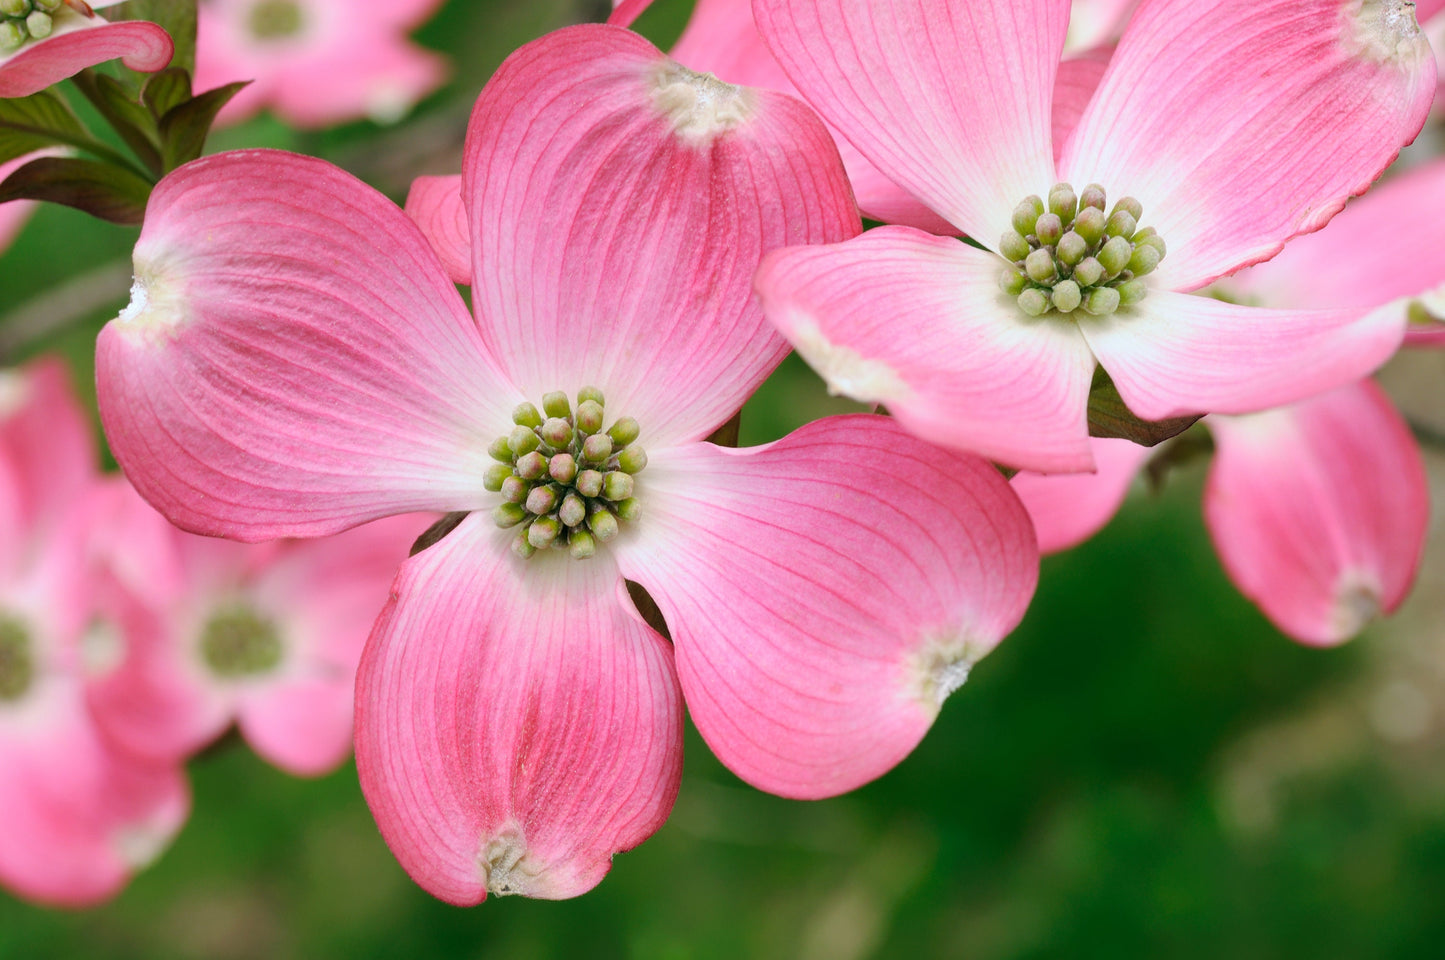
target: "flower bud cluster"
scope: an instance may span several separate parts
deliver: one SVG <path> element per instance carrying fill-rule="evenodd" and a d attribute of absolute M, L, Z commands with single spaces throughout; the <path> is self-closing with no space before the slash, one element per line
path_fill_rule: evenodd
<path fill-rule="evenodd" d="M 25 625 L 14 619 L 0 614 L 0 703 L 18 700 L 30 688 L 34 675 L 34 666 L 30 648 L 30 637 Z"/>
<path fill-rule="evenodd" d="M 205 624 L 201 637 L 200 650 L 205 663 L 218 678 L 235 679 L 268 673 L 280 665 L 283 649 L 275 623 L 246 606 L 229 606 L 216 611 Z"/>
<path fill-rule="evenodd" d="M 1000 273 L 1000 285 L 1028 315 L 1036 317 L 1055 311 L 1066 315 L 1080 309 L 1092 315 L 1106 316 L 1142 300 L 1148 289 L 1142 278 L 1154 270 L 1167 252 L 1165 243 L 1152 228 L 1138 228 L 1143 206 L 1131 196 L 1119 200 L 1108 214 L 1104 187 L 1090 183 L 1079 195 L 1065 182 L 1051 188 L 1047 202 L 1035 195 L 1025 198 L 1014 210 L 1011 229 L 1000 239 L 999 252 L 1011 264 Z"/>
<path fill-rule="evenodd" d="M 494 441 L 488 452 L 497 462 L 484 476 L 485 489 L 502 493 L 503 501 L 492 513 L 499 528 L 519 528 L 511 548 L 525 559 L 544 547 L 566 548 L 576 560 L 593 556 L 598 544 L 617 536 L 619 521 L 636 519 L 641 509 L 634 495 L 634 477 L 648 463 L 644 449 L 635 442 L 641 430 L 635 418 L 621 417 L 604 431 L 604 400 L 601 390 L 588 386 L 578 392 L 575 413 L 565 392 L 546 393 L 541 411 L 528 402 L 513 410 L 514 431 Z"/>
<path fill-rule="evenodd" d="M 46 39 L 54 29 L 53 16 L 63 4 L 64 0 L 0 0 L 0 52 L 8 52 L 17 49 L 28 41 Z"/>

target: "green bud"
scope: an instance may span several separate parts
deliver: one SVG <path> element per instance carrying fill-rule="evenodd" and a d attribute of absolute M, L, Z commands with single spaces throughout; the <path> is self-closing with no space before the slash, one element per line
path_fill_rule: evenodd
<path fill-rule="evenodd" d="M 1072 226 L 1073 232 L 1079 235 L 1091 246 L 1099 242 L 1104 235 L 1107 219 L 1103 211 L 1091 206 L 1082 209 L 1076 217 Z"/>
<path fill-rule="evenodd" d="M 1085 187 L 1079 198 L 1080 207 L 1098 209 L 1101 213 L 1106 209 L 1107 201 L 1107 195 L 1105 189 L 1097 183 L 1091 183 Z"/>
<path fill-rule="evenodd" d="M 507 439 L 508 445 L 512 453 L 516 456 L 524 455 L 538 448 L 540 440 L 533 429 L 520 425 L 515 427 Z"/>
<path fill-rule="evenodd" d="M 588 469 L 580 472 L 575 479 L 574 486 L 583 497 L 595 498 L 601 495 L 605 475 L 596 470 Z"/>
<path fill-rule="evenodd" d="M 1107 277 L 1112 278 L 1118 275 L 1127 265 L 1133 249 L 1129 241 L 1119 236 L 1111 238 L 1098 253 L 1097 259 L 1103 268 Z"/>
<path fill-rule="evenodd" d="M 1090 314 L 1096 316 L 1105 316 L 1113 314 L 1118 308 L 1120 300 L 1119 291 L 1110 287 L 1099 287 L 1090 292 L 1084 303 L 1084 309 Z"/>
<path fill-rule="evenodd" d="M 1067 183 L 1059 183 L 1050 190 L 1048 200 L 1049 211 L 1057 216 L 1066 224 L 1073 220 L 1077 210 L 1078 199 L 1071 185 Z"/>
<path fill-rule="evenodd" d="M 624 449 L 618 455 L 617 460 L 619 468 L 629 474 L 636 474 L 640 472 L 646 467 L 648 460 L 645 450 L 640 445 L 634 444 Z"/>
<path fill-rule="evenodd" d="M 640 433 L 640 427 L 637 421 L 631 417 L 622 417 L 614 423 L 607 433 L 611 438 L 614 444 L 619 447 L 624 447 L 636 440 Z"/>
<path fill-rule="evenodd" d="M 569 534 L 568 547 L 571 558 L 580 560 L 589 558 L 596 554 L 596 541 L 592 534 L 582 529 L 575 529 Z"/>
<path fill-rule="evenodd" d="M 1148 287 L 1145 281 L 1141 279 L 1133 279 L 1116 286 L 1120 299 L 1120 307 L 1127 307 L 1142 301 L 1147 294 Z"/>
<path fill-rule="evenodd" d="M 524 529 L 517 534 L 512 541 L 511 548 L 514 554 L 524 559 L 530 559 L 536 552 L 537 548 L 531 545 L 528 538 L 528 530 Z"/>
<path fill-rule="evenodd" d="M 582 448 L 582 457 L 584 461 L 595 464 L 604 462 L 611 456 L 613 448 L 613 439 L 607 434 L 593 434 L 584 441 Z"/>
<path fill-rule="evenodd" d="M 1025 269 L 1030 278 L 1039 283 L 1046 283 L 1056 278 L 1056 266 L 1052 255 L 1048 250 L 1038 249 L 1032 252 L 1025 261 Z"/>
<path fill-rule="evenodd" d="M 578 430 L 587 435 L 596 434 L 601 430 L 604 417 L 604 409 L 601 404 L 590 399 L 579 402 L 575 418 L 575 423 Z"/>
<path fill-rule="evenodd" d="M 619 471 L 614 471 L 606 474 L 603 481 L 602 495 L 606 500 L 617 501 L 631 497 L 634 492 L 634 480 L 630 474 Z"/>
<path fill-rule="evenodd" d="M 497 461 L 510 464 L 513 459 L 508 438 L 504 437 L 500 437 L 493 441 L 488 448 L 488 455 Z"/>
<path fill-rule="evenodd" d="M 31 8 L 30 0 L 0 0 L 0 14 L 10 17 L 24 17 L 31 12 Z"/>
<path fill-rule="evenodd" d="M 543 394 L 543 409 L 548 417 L 564 419 L 570 416 L 571 410 L 567 395 L 559 390 Z"/>
<path fill-rule="evenodd" d="M 50 14 L 57 12 L 64 0 L 32 0 L 33 6 L 37 9 Z"/>
<path fill-rule="evenodd" d="M 501 491 L 504 482 L 513 475 L 511 464 L 495 463 L 489 465 L 484 472 L 483 481 L 484 489 L 493 492 Z"/>
<path fill-rule="evenodd" d="M 546 474 L 548 469 L 548 459 L 539 452 L 533 451 L 519 458 L 516 464 L 516 474 L 526 480 L 537 480 Z"/>
<path fill-rule="evenodd" d="M 1004 258 L 1010 261 L 1023 260 L 1032 249 L 1024 236 L 1011 230 L 1003 234 L 1000 241 L 999 252 Z"/>
<path fill-rule="evenodd" d="M 607 542 L 616 536 L 619 530 L 616 518 L 606 507 L 598 507 L 593 510 L 588 519 L 588 526 L 594 536 L 601 542 Z"/>
<path fill-rule="evenodd" d="M 1121 237 L 1128 238 L 1132 236 L 1137 228 L 1137 221 L 1129 212 L 1116 206 L 1115 210 L 1110 216 L 1106 224 L 1105 231 L 1110 237 Z"/>
<path fill-rule="evenodd" d="M 8 52 L 19 48 L 27 41 L 28 35 L 23 25 L 16 21 L 5 20 L 0 22 L 0 52 Z"/>
<path fill-rule="evenodd" d="M 1135 198 L 1126 196 L 1117 202 L 1114 208 L 1115 213 L 1122 211 L 1129 213 L 1133 220 L 1137 222 L 1142 216 L 1142 204 Z"/>
<path fill-rule="evenodd" d="M 598 388 L 594 386 L 585 386 L 578 391 L 577 398 L 579 406 L 589 401 L 594 403 L 599 407 L 605 407 L 605 401 L 603 392 Z"/>
<path fill-rule="evenodd" d="M 559 483 L 570 484 L 578 473 L 578 467 L 575 458 L 569 453 L 562 452 L 550 457 L 548 470 L 550 477 Z"/>
<path fill-rule="evenodd" d="M 582 498 L 574 493 L 569 493 L 564 499 L 558 512 L 558 516 L 562 523 L 568 527 L 576 527 L 586 519 L 586 505 Z"/>
<path fill-rule="evenodd" d="M 1153 271 L 1158 265 L 1160 260 L 1158 253 L 1154 246 L 1146 244 L 1137 244 L 1126 268 L 1137 277 L 1146 275 Z"/>
<path fill-rule="evenodd" d="M 1061 313 L 1070 313 L 1080 305 L 1081 299 L 1081 292 L 1077 283 L 1072 280 L 1064 280 L 1054 286 L 1051 296 L 1051 301 L 1054 307 Z"/>
<path fill-rule="evenodd" d="M 1036 288 L 1031 288 L 1022 292 L 1017 299 L 1018 306 L 1028 315 L 1034 317 L 1043 316 L 1050 308 L 1050 300 L 1044 292 Z"/>
<path fill-rule="evenodd" d="M 1017 205 L 1012 215 L 1012 227 L 1020 234 L 1026 237 L 1030 234 L 1034 234 L 1037 220 L 1044 213 L 1045 209 L 1042 199 L 1037 196 L 1031 195 Z"/>
<path fill-rule="evenodd" d="M 555 416 L 548 419 L 542 426 L 539 432 L 542 440 L 555 449 L 564 449 L 569 446 L 573 438 L 573 428 L 567 420 Z"/>
<path fill-rule="evenodd" d="M 503 503 L 494 508 L 492 515 L 497 527 L 508 528 L 514 526 L 527 517 L 527 513 L 521 505 L 513 503 Z"/>
<path fill-rule="evenodd" d="M 515 407 L 512 416 L 514 423 L 523 426 L 535 429 L 543 424 L 543 418 L 535 406 L 529 402 L 525 402 Z"/>
<path fill-rule="evenodd" d="M 1165 257 L 1167 250 L 1166 244 L 1162 237 L 1156 234 L 1149 234 L 1143 238 L 1135 240 L 1136 246 L 1141 243 L 1151 247 L 1157 251 L 1160 261 Z"/>
<path fill-rule="evenodd" d="M 1027 286 L 1027 276 L 1015 266 L 1010 265 L 1003 268 L 999 274 L 999 286 L 1007 295 L 1016 296 Z"/>
<path fill-rule="evenodd" d="M 500 491 L 506 501 L 513 503 L 521 504 L 525 502 L 531 489 L 531 484 L 517 476 L 510 476 L 502 482 Z"/>
<path fill-rule="evenodd" d="M 36 40 L 44 39 L 50 35 L 53 29 L 53 23 L 51 17 L 47 14 L 38 10 L 29 14 L 26 20 L 26 27 L 31 37 Z"/>
<path fill-rule="evenodd" d="M 1056 247 L 1056 255 L 1059 261 L 1069 266 L 1073 266 L 1080 262 L 1088 253 L 1089 245 L 1085 239 L 1075 232 L 1071 231 L 1064 234 L 1060 239 Z"/>
<path fill-rule="evenodd" d="M 1064 227 L 1061 218 L 1051 212 L 1039 217 L 1036 223 L 1035 232 L 1040 243 L 1047 246 L 1051 246 L 1057 243 L 1062 236 Z"/>
<path fill-rule="evenodd" d="M 613 508 L 617 516 L 621 519 L 627 521 L 636 521 L 641 515 L 641 506 L 640 501 L 636 498 L 629 498 L 616 503 Z"/>
<path fill-rule="evenodd" d="M 1089 287 L 1095 285 L 1103 278 L 1104 268 L 1095 257 L 1087 257 L 1074 267 L 1072 278 L 1083 287 Z"/>
<path fill-rule="evenodd" d="M 561 530 L 561 525 L 557 519 L 550 517 L 541 517 L 532 523 L 527 531 L 527 540 L 530 545 L 538 549 L 546 548 L 556 539 Z"/>
<path fill-rule="evenodd" d="M 526 499 L 525 505 L 527 512 L 535 515 L 542 516 L 549 514 L 557 507 L 558 499 L 555 489 L 550 486 L 537 486 L 530 491 Z"/>

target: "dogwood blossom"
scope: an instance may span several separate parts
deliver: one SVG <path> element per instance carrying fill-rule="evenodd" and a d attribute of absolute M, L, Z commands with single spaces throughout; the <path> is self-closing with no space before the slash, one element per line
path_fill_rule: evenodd
<path fill-rule="evenodd" d="M 170 62 L 174 48 L 170 36 L 158 25 L 144 21 L 110 22 L 92 12 L 124 1 L 120 0 L 97 0 L 88 4 L 77 0 L 43 0 L 19 17 L 0 14 L 0 99 L 30 96 L 87 68 L 119 57 L 128 68 L 144 72 L 159 71 Z"/>

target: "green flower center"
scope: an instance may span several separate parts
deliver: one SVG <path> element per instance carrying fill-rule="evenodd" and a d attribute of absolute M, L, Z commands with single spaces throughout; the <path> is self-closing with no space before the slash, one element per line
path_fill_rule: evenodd
<path fill-rule="evenodd" d="M 50 36 L 54 28 L 54 15 L 62 5 L 63 0 L 0 0 L 0 52 L 9 52 L 17 49 L 30 40 L 41 40 Z"/>
<path fill-rule="evenodd" d="M 31 644 L 29 632 L 21 622 L 9 616 L 0 615 L 0 702 L 12 702 L 20 699 L 30 687 L 34 678 L 34 665 L 31 652 Z"/>
<path fill-rule="evenodd" d="M 203 659 L 216 676 L 228 679 L 251 677 L 272 671 L 281 663 L 283 648 L 275 623 L 247 606 L 233 605 L 216 610 L 203 627 L 200 646 Z"/>
<path fill-rule="evenodd" d="M 604 431 L 605 415 L 603 393 L 592 386 L 579 390 L 575 413 L 565 392 L 550 392 L 543 397 L 543 411 L 526 402 L 513 411 L 514 430 L 493 442 L 488 451 L 496 462 L 483 477 L 486 489 L 501 493 L 504 501 L 492 513 L 499 528 L 519 528 L 511 549 L 525 559 L 546 547 L 566 548 L 574 559 L 592 557 L 598 544 L 617 536 L 620 521 L 635 521 L 641 511 L 634 493 L 634 476 L 647 465 L 646 452 L 635 442 L 641 430 L 635 418 L 621 417 Z"/>
<path fill-rule="evenodd" d="M 1091 183 L 1079 195 L 1065 182 L 1051 188 L 1047 204 L 1037 196 L 1026 197 L 1014 210 L 1011 229 L 1000 239 L 999 252 L 1011 264 L 1000 273 L 1000 285 L 1028 316 L 1039 317 L 1051 312 L 1070 314 L 1080 309 L 1093 316 L 1107 316 L 1144 298 L 1149 288 L 1142 278 L 1154 270 L 1167 252 L 1165 243 L 1152 228 L 1138 228 L 1143 206 L 1134 197 L 1121 198 L 1106 215 L 1107 200 L 1104 187 Z"/>
<path fill-rule="evenodd" d="M 249 29 L 254 37 L 264 40 L 279 39 L 294 36 L 302 30 L 304 20 L 301 8 L 294 0 L 261 0 L 251 7 L 249 18 Z"/>

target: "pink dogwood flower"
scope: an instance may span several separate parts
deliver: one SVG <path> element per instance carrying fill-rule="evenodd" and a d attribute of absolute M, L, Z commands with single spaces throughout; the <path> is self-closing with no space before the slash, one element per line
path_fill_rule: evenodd
<path fill-rule="evenodd" d="M 92 517 L 81 506 L 95 477 L 95 454 L 85 417 L 70 393 L 61 365 L 43 360 L 24 369 L 0 374 L 0 818 L 6 824 L 0 850 L 0 883 L 26 898 L 57 905 L 84 906 L 108 899 L 164 848 L 187 816 L 190 793 L 177 766 L 138 760 L 112 747 L 90 716 L 84 699 L 88 636 L 95 629 L 92 579 L 84 542 Z"/>
<path fill-rule="evenodd" d="M 410 41 L 406 35 L 432 15 L 441 0 L 203 0 L 198 13 L 197 86 L 203 90 L 243 78 L 254 81 L 226 105 L 218 119 L 223 123 L 237 122 L 268 106 L 289 123 L 302 127 L 321 127 L 366 117 L 382 122 L 395 122 L 447 78 L 446 59 Z"/>
<path fill-rule="evenodd" d="M 462 174 L 471 256 L 473 318 L 413 221 L 376 193 L 326 163 L 270 151 L 202 158 L 158 185 L 136 251 L 134 300 L 100 335 L 97 358 L 102 416 L 117 455 L 139 490 L 176 523 L 198 532 L 252 539 L 326 534 L 386 514 L 423 509 L 467 513 L 448 535 L 404 564 L 363 656 L 357 687 L 357 759 L 363 787 L 386 841 L 413 879 L 450 903 L 477 903 L 490 892 L 571 897 L 599 883 L 615 852 L 636 846 L 666 819 L 680 779 L 683 700 L 718 757 L 752 784 L 796 798 L 838 794 L 883 773 L 910 751 L 971 666 L 1016 625 L 1034 589 L 1038 558 L 1025 511 L 987 462 L 938 450 L 878 416 L 832 417 L 764 447 L 733 451 L 701 442 L 736 410 L 787 351 L 749 295 L 761 255 L 780 244 L 840 240 L 861 228 L 846 179 L 826 130 L 800 102 L 689 72 L 625 29 L 587 24 L 553 33 L 515 52 L 486 87 L 473 113 Z M 627 597 L 626 580 L 644 586 L 666 618 L 672 645 L 647 626 Z"/>
<path fill-rule="evenodd" d="M 0 254 L 9 247 L 38 204 L 33 201 L 13 201 L 0 204 Z M 0 182 L 25 163 L 35 158 L 33 154 L 22 157 L 0 164 Z"/>
<path fill-rule="evenodd" d="M 1291 236 L 1321 227 L 1351 195 L 1361 193 L 1423 124 L 1436 81 L 1433 57 L 1405 0 L 1318 0 L 1262 6 L 1248 0 L 1147 0 L 1141 3 L 1077 125 L 1055 157 L 1051 107 L 1068 18 L 1067 1 L 755 0 L 758 28 L 790 77 L 813 106 L 883 172 L 989 250 L 899 227 L 878 228 L 840 245 L 780 251 L 766 258 L 756 281 L 767 315 L 836 392 L 885 405 L 905 427 L 925 438 L 1016 466 L 1051 472 L 1091 469 L 1086 410 L 1096 363 L 1109 373 L 1128 407 L 1146 420 L 1209 412 L 1242 413 L 1291 402 L 1367 374 L 1394 351 L 1404 331 L 1397 315 L 1347 309 L 1291 310 L 1248 308 L 1188 293 L 1227 273 L 1274 255 Z"/>
<path fill-rule="evenodd" d="M 178 531 L 118 477 L 98 490 L 104 522 L 92 546 L 116 579 L 111 600 L 126 640 L 103 670 L 95 669 L 87 690 L 91 708 L 107 735 L 134 754 L 182 762 L 236 723 L 245 739 L 267 761 L 295 775 L 316 776 L 338 767 L 351 752 L 353 732 L 353 688 L 361 651 L 392 580 L 411 543 L 433 519 L 422 516 L 393 517 L 327 538 L 248 545 Z"/>
<path fill-rule="evenodd" d="M 134 71 L 151 72 L 165 68 L 173 54 L 173 43 L 167 32 L 156 24 L 143 21 L 109 22 L 92 11 L 114 5 L 124 0 L 97 0 L 88 4 L 75 0 L 43 0 L 19 17 L 0 12 L 0 99 L 30 96 L 87 68 L 117 58 Z"/>

